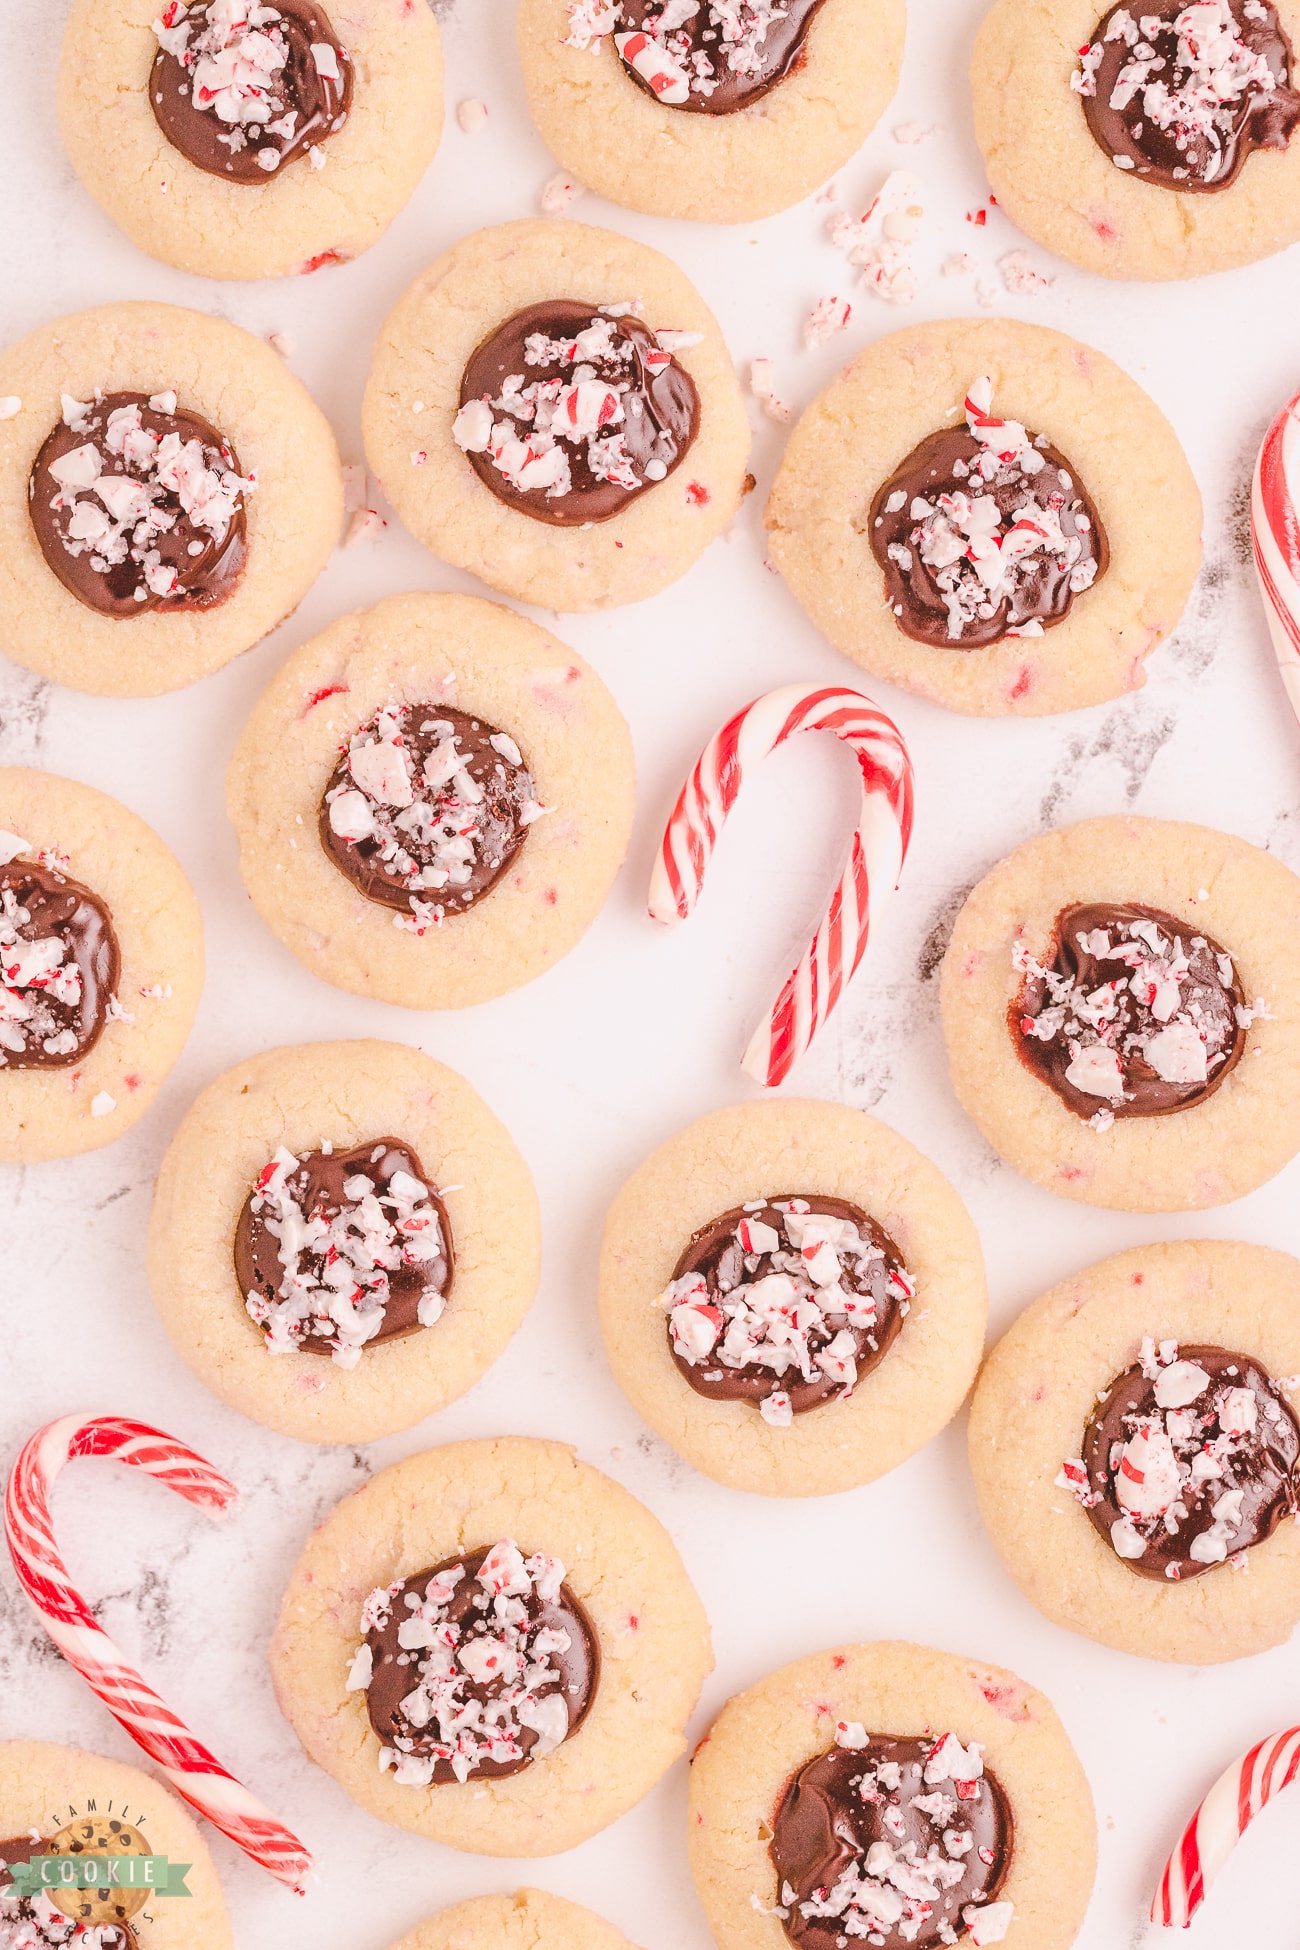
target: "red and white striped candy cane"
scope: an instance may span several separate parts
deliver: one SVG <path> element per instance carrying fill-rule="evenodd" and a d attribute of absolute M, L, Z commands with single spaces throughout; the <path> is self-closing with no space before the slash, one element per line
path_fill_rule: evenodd
<path fill-rule="evenodd" d="M 1257 460 L 1252 490 L 1251 515 L 1254 561 L 1278 666 L 1293 709 L 1300 718 L 1300 395 L 1290 401 L 1268 429 Z"/>
<path fill-rule="evenodd" d="M 49 1504 L 50 1489 L 66 1462 L 85 1457 L 115 1460 L 146 1471 L 187 1500 L 215 1514 L 224 1513 L 239 1495 L 234 1485 L 181 1443 L 148 1425 L 125 1418 L 71 1416 L 46 1426 L 28 1441 L 10 1475 L 5 1504 L 6 1537 L 17 1575 L 55 1645 L 179 1793 L 251 1858 L 300 1893 L 313 1860 L 303 1844 L 217 1761 L 115 1648 L 72 1585 L 55 1539 Z"/>
<path fill-rule="evenodd" d="M 830 1015 L 861 960 L 875 912 L 897 885 L 910 837 L 913 815 L 913 770 L 898 727 L 862 694 L 846 688 L 795 684 L 765 694 L 732 718 L 706 747 L 682 791 L 664 835 L 650 885 L 650 917 L 665 923 L 689 917 L 696 903 L 710 856 L 749 768 L 800 731 L 826 731 L 836 736 L 854 752 L 862 775 L 862 808 L 846 867 L 812 942 L 754 1035 L 742 1061 L 745 1071 L 765 1086 L 779 1085 Z"/>
<path fill-rule="evenodd" d="M 1151 1921 L 1167 1927 L 1187 1927 L 1204 1901 L 1209 1888 L 1248 1825 L 1275 1794 L 1290 1784 L 1300 1772 L 1300 1727 L 1293 1727 L 1262 1741 L 1226 1769 L 1207 1794 L 1183 1832 L 1166 1865 L 1151 1906 Z"/>

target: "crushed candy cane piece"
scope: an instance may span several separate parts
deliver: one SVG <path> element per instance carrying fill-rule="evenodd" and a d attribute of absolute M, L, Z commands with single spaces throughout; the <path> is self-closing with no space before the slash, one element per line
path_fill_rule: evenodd
<path fill-rule="evenodd" d="M 539 205 L 544 215 L 561 216 L 585 191 L 585 185 L 566 173 L 560 172 L 548 180 L 540 193 Z"/>
<path fill-rule="evenodd" d="M 485 103 L 476 98 L 466 98 L 459 103 L 456 113 L 458 125 L 465 134 L 473 134 L 482 129 L 489 119 L 489 112 Z"/>
<path fill-rule="evenodd" d="M 846 253 L 850 264 L 861 272 L 861 281 L 883 301 L 898 304 L 912 303 L 917 293 L 917 277 L 909 251 L 919 235 L 925 212 L 917 182 L 908 172 L 892 171 L 867 209 L 856 221 L 842 214 L 831 222 L 831 242 Z"/>
<path fill-rule="evenodd" d="M 751 360 L 750 377 L 750 390 L 768 416 L 779 422 L 787 422 L 791 417 L 791 409 L 776 394 L 774 388 L 775 367 L 771 358 L 759 357 Z"/>
<path fill-rule="evenodd" d="M 1003 254 L 998 260 L 998 267 L 1004 286 L 1009 293 L 1020 296 L 1035 295 L 1046 289 L 1054 282 L 1054 278 L 1038 270 L 1033 264 L 1027 251 L 1016 249 Z"/>
<path fill-rule="evenodd" d="M 819 300 L 809 314 L 804 327 L 805 346 L 809 349 L 817 349 L 848 326 L 852 313 L 852 306 L 848 300 L 833 296 L 826 296 Z"/>

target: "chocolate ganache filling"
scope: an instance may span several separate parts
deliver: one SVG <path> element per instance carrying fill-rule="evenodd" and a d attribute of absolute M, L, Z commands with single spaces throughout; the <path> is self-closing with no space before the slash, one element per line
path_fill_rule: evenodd
<path fill-rule="evenodd" d="M 63 419 L 40 449 L 29 483 L 29 512 L 45 561 L 64 586 L 88 608 L 121 620 L 153 610 L 186 611 L 211 608 L 231 595 L 243 569 L 246 551 L 245 495 L 254 485 L 241 477 L 239 459 L 224 436 L 199 415 L 178 407 L 175 391 L 152 395 L 117 391 L 85 404 L 65 396 Z"/>
<path fill-rule="evenodd" d="M 485 720 L 439 703 L 387 707 L 353 735 L 336 765 L 320 804 L 319 834 L 326 853 L 367 899 L 398 910 L 394 924 L 418 933 L 468 909 L 494 887 L 523 847 L 529 827 L 543 814 L 527 765 L 514 739 Z"/>
<path fill-rule="evenodd" d="M 346 1151 L 310 1151 L 299 1156 L 282 1147 L 264 1169 L 241 1209 L 233 1245 L 236 1274 L 249 1316 L 264 1330 L 272 1353 L 304 1352 L 331 1357 L 341 1368 L 355 1368 L 365 1347 L 406 1337 L 435 1324 L 444 1311 L 454 1272 L 453 1244 L 445 1207 L 411 1148 L 387 1136 Z"/>
<path fill-rule="evenodd" d="M 1105 573 L 1109 559 L 1107 538 L 1098 513 L 1070 462 L 1043 436 L 1031 436 L 1019 422 L 990 419 L 991 381 L 976 380 L 966 401 L 967 427 L 934 431 L 915 448 L 875 494 L 869 517 L 869 544 L 884 574 L 888 602 L 902 631 L 914 640 L 938 647 L 974 650 L 1013 636 L 1038 635 L 1064 620 L 1074 599 Z"/>
<path fill-rule="evenodd" d="M 1094 140 L 1116 166 L 1164 189 L 1212 194 L 1233 184 L 1253 149 L 1284 150 L 1300 121 L 1300 95 L 1291 85 L 1293 51 L 1271 0 L 1161 0 L 1147 9 L 1114 8 L 1101 18 L 1072 78 Z"/>
<path fill-rule="evenodd" d="M 803 1950 L 836 1950 L 860 1942 L 895 1950 L 932 1950 L 933 1946 L 957 1944 L 982 1910 L 992 1905 L 1006 1874 L 1012 1850 L 1013 1824 L 1009 1804 L 996 1778 L 985 1771 L 977 1743 L 964 1748 L 952 1732 L 936 1738 L 868 1734 L 860 1725 L 839 1723 L 835 1747 L 805 1764 L 787 1785 L 774 1817 L 770 1853 L 786 1937 Z M 985 1914 L 987 1925 L 1010 1923 L 1010 1904 Z M 996 1935 L 981 1933 L 977 1940 L 992 1943 Z"/>
<path fill-rule="evenodd" d="M 1212 1345 L 1183 1345 L 1146 1339 L 1138 1362 L 1119 1376 L 1095 1406 L 1084 1432 L 1081 1457 L 1067 1460 L 1056 1483 L 1074 1492 L 1097 1532 L 1134 1573 L 1150 1579 L 1177 1581 L 1200 1575 L 1272 1535 L 1284 1517 L 1300 1514 L 1297 1462 L 1300 1457 L 1300 1424 L 1267 1371 L 1253 1358 Z"/>
<path fill-rule="evenodd" d="M 80 1060 L 98 1042 L 120 978 L 120 949 L 107 907 L 94 893 L 44 860 L 29 863 L 15 858 L 0 868 L 0 1066 L 16 1069 L 63 1068 Z"/>
<path fill-rule="evenodd" d="M 615 49 L 628 75 L 641 89 L 665 105 L 689 112 L 716 116 L 734 113 L 759 100 L 804 63 L 807 32 L 823 0 L 619 0 L 613 36 Z"/>
<path fill-rule="evenodd" d="M 150 75 L 149 94 L 156 121 L 169 143 L 201 170 L 239 184 L 263 184 L 294 159 L 309 153 L 312 168 L 326 166 L 325 144 L 345 123 L 352 102 L 355 72 L 322 7 L 309 0 L 277 0 L 275 5 L 257 5 L 254 0 L 201 0 L 187 8 L 180 0 L 168 0 L 153 28 L 160 46 Z"/>
<path fill-rule="evenodd" d="M 659 1303 L 667 1312 L 668 1345 L 676 1366 L 695 1392 L 715 1400 L 753 1402 L 770 1426 L 788 1427 L 793 1415 L 850 1395 L 858 1380 L 880 1363 L 897 1335 L 916 1289 L 893 1240 L 857 1206 L 834 1198 L 785 1195 L 731 1209 L 693 1234 Z"/>
<path fill-rule="evenodd" d="M 1024 986 L 1009 1012 L 1009 1026 L 1020 1057 L 1078 1116 L 1105 1126 L 1115 1117 L 1168 1115 L 1204 1102 L 1218 1089 L 1241 1057 L 1247 1026 L 1262 1007 L 1250 1008 L 1230 955 L 1216 941 L 1164 911 L 1140 905 L 1097 903 L 1067 907 L 1056 920 L 1051 961 L 1042 966 L 1018 943 L 1013 964 L 1025 974 Z"/>
<path fill-rule="evenodd" d="M 381 1767 L 403 1785 L 423 1786 L 513 1775 L 555 1750 L 578 1730 L 595 1697 L 600 1671 L 599 1641 L 588 1615 L 565 1581 L 564 1564 L 539 1552 L 526 1558 L 511 1539 L 505 1539 L 371 1593 L 363 1610 L 364 1641 L 351 1663 L 348 1690 L 365 1689 L 370 1723 L 381 1743 Z"/>
<path fill-rule="evenodd" d="M 35 1840 L 30 1834 L 0 1841 L 0 1950 L 68 1950 L 138 1950 L 138 1939 L 128 1923 L 108 1910 L 104 1898 L 113 1892 L 75 1891 L 79 1907 L 86 1909 L 86 1918 L 72 1917 L 55 1905 L 48 1891 L 41 1889 L 28 1896 L 18 1894 L 8 1868 L 29 1862 L 35 1857 L 56 1852 L 51 1841 Z M 57 1893 L 65 1906 L 73 1892 L 60 1889 Z M 70 1847 L 58 1852 L 74 1852 Z"/>
<path fill-rule="evenodd" d="M 700 401 L 693 381 L 672 355 L 671 345 L 692 343 L 697 335 L 652 331 L 622 307 L 599 308 L 566 298 L 533 305 L 511 317 L 474 352 L 465 370 L 453 435 L 483 483 L 503 502 L 551 525 L 574 526 L 609 520 L 678 467 L 699 431 Z"/>

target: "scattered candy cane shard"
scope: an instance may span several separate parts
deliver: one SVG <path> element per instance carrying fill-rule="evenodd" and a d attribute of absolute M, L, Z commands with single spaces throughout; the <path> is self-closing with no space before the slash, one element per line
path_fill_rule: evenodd
<path fill-rule="evenodd" d="M 1254 560 L 1278 667 L 1294 712 L 1300 718 L 1300 398 L 1293 398 L 1269 427 L 1257 460 L 1253 484 L 1251 514 Z"/>
<path fill-rule="evenodd" d="M 873 915 L 897 886 L 910 837 L 913 814 L 913 770 L 898 728 L 861 693 L 842 688 L 791 685 L 764 695 L 733 717 L 706 747 L 682 791 L 666 829 L 651 880 L 649 907 L 650 917 L 665 924 L 690 917 L 700 893 L 708 861 L 748 769 L 800 731 L 826 731 L 838 737 L 855 753 L 862 776 L 862 810 L 844 872 L 811 943 L 752 1038 L 743 1060 L 744 1071 L 769 1088 L 780 1083 L 832 1013 L 863 956 Z"/>
<path fill-rule="evenodd" d="M 65 1464 L 80 1457 L 113 1460 L 144 1470 L 188 1501 L 217 1515 L 227 1510 L 238 1495 L 233 1484 L 185 1446 L 148 1425 L 125 1418 L 71 1416 L 46 1426 L 28 1441 L 10 1475 L 5 1502 L 5 1534 L 18 1578 L 57 1648 L 175 1788 L 193 1806 L 256 1862 L 300 1893 L 313 1861 L 307 1849 L 242 1784 L 235 1780 L 120 1654 L 72 1585 L 55 1540 L 49 1504 L 51 1487 Z"/>
<path fill-rule="evenodd" d="M 1150 1920 L 1165 1927 L 1187 1927 L 1201 1906 L 1212 1883 L 1249 1824 L 1274 1795 L 1289 1785 L 1300 1772 L 1300 1727 L 1293 1727 L 1262 1741 L 1225 1770 L 1207 1794 L 1180 1837 L 1166 1865 L 1151 1906 Z"/>

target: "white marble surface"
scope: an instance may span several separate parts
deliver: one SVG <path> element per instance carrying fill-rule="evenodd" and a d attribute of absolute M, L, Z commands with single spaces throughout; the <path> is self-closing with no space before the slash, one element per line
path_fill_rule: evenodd
<path fill-rule="evenodd" d="M 628 867 L 592 935 L 567 962 L 524 992 L 455 1017 L 410 1015 L 315 984 L 269 937 L 244 900 L 220 789 L 228 751 L 251 704 L 286 653 L 329 620 L 394 588 L 472 588 L 393 527 L 378 546 L 339 555 L 292 621 L 249 656 L 189 693 L 122 704 L 56 691 L 0 661 L 0 763 L 35 763 L 113 791 L 156 826 L 193 876 L 208 921 L 208 985 L 193 1040 L 151 1116 L 114 1147 L 78 1162 L 7 1172 L 3 1457 L 42 1421 L 78 1408 L 135 1412 L 190 1440 L 244 1486 L 242 1509 L 218 1528 L 147 1483 L 83 1464 L 58 1489 L 57 1520 L 70 1562 L 110 1629 L 184 1716 L 318 1851 L 320 1882 L 301 1904 L 214 1837 L 241 1950 L 379 1950 L 443 1903 L 527 1879 L 600 1907 L 648 1950 L 708 1950 L 683 1861 L 684 1766 L 617 1826 L 571 1855 L 527 1865 L 465 1857 L 380 1827 L 303 1759 L 272 1701 L 262 1654 L 287 1570 L 309 1526 L 373 1468 L 435 1442 L 503 1430 L 565 1437 L 645 1499 L 670 1527 L 710 1609 L 718 1659 L 692 1731 L 733 1691 L 802 1651 L 843 1638 L 912 1637 L 1011 1665 L 1053 1697 L 1089 1769 L 1099 1808 L 1102 1865 L 1082 1950 L 1133 1950 L 1156 1867 L 1192 1800 L 1239 1747 L 1295 1715 L 1296 1658 L 1289 1648 L 1226 1668 L 1176 1671 L 1109 1652 L 1047 1626 L 1005 1577 L 977 1520 L 959 1423 L 891 1478 L 851 1495 L 789 1507 L 713 1487 L 644 1431 L 608 1376 L 594 1322 L 594 1265 L 603 1209 L 622 1176 L 656 1143 L 702 1110 L 754 1093 L 736 1066 L 745 1035 L 834 881 L 853 788 L 851 764 L 822 740 L 774 758 L 737 809 L 699 916 L 672 939 L 644 919 L 644 892 L 658 827 L 697 748 L 729 711 L 777 681 L 855 679 L 764 569 L 759 510 L 782 444 L 778 426 L 755 419 L 758 494 L 686 581 L 643 607 L 560 624 L 613 687 L 636 735 L 642 807 Z M 971 1204 L 987 1253 L 996 1330 L 1055 1279 L 1124 1245 L 1198 1233 L 1291 1246 L 1300 1166 L 1233 1208 L 1172 1219 L 1107 1215 L 1053 1199 L 999 1164 L 956 1108 L 943 1067 L 932 969 L 962 890 L 1015 842 L 1053 823 L 1124 808 L 1224 825 L 1300 867 L 1296 735 L 1273 670 L 1245 552 L 1248 464 L 1267 420 L 1300 380 L 1295 337 L 1296 253 L 1210 282 L 1168 287 L 1107 286 L 1033 254 L 1056 281 L 1042 296 L 994 306 L 1064 327 L 1121 359 L 1175 420 L 1207 498 L 1207 562 L 1181 630 L 1152 660 L 1148 688 L 1117 705 L 1045 722 L 969 722 L 878 687 L 911 742 L 919 779 L 919 821 L 902 893 L 832 1029 L 794 1075 L 793 1088 L 875 1110 L 933 1155 Z M 143 1279 L 142 1240 L 157 1160 L 194 1092 L 240 1055 L 284 1041 L 363 1034 L 409 1040 L 462 1069 L 507 1121 L 536 1171 L 547 1225 L 544 1284 L 530 1320 L 492 1374 L 440 1420 L 357 1454 L 285 1442 L 228 1412 L 178 1363 L 156 1324 Z M 333 419 L 346 457 L 359 458 L 358 408 L 371 336 L 410 277 L 473 226 L 531 213 L 552 168 L 522 104 L 509 0 L 443 0 L 449 103 L 481 96 L 492 119 L 470 138 L 450 119 L 441 152 L 413 204 L 363 260 L 292 285 L 218 286 L 152 264 L 109 228 L 74 179 L 53 129 L 52 96 L 62 4 L 8 0 L 0 10 L 0 161 L 6 246 L 0 329 L 7 340 L 59 312 L 123 296 L 175 300 L 298 340 L 292 363 Z M 858 211 L 891 166 L 915 166 L 928 208 L 917 316 L 977 309 L 973 281 L 937 275 L 947 254 L 968 247 L 986 268 L 1019 241 L 997 211 L 982 232 L 962 220 L 985 197 L 963 76 L 980 0 L 914 0 L 904 84 L 880 131 L 840 178 L 842 205 Z M 812 203 L 751 229 L 716 231 L 643 219 L 585 197 L 572 214 L 641 237 L 679 258 L 720 316 L 738 361 L 773 356 L 784 395 L 801 408 L 857 346 L 901 320 L 865 293 L 848 334 L 817 355 L 800 350 L 804 311 L 845 279 Z M 0 1733 L 73 1741 L 131 1758 L 134 1750 L 37 1629 L 6 1564 L 0 1574 Z M 1251 1833 L 1189 1937 L 1189 1950 L 1295 1943 L 1296 1800 Z M 942 131 L 905 151 L 889 131 L 910 119 Z"/>

